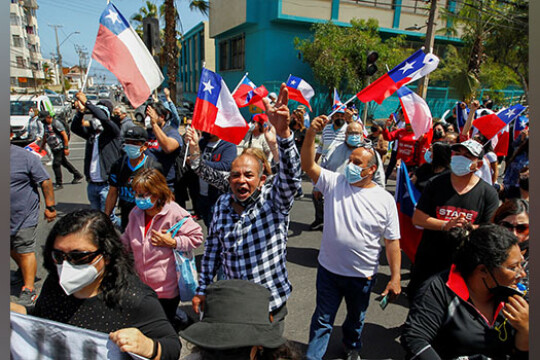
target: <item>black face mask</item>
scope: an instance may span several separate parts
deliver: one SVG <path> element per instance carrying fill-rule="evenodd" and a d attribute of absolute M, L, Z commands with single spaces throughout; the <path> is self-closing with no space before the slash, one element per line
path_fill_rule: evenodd
<path fill-rule="evenodd" d="M 436 129 L 438 130 L 435 130 L 433 135 L 434 139 L 439 139 L 443 137 L 443 133 L 440 129 Z"/>
<path fill-rule="evenodd" d="M 334 124 L 339 128 L 344 125 L 345 120 L 342 118 L 337 118 L 333 120 Z"/>
<path fill-rule="evenodd" d="M 495 280 L 496 286 L 492 288 L 488 287 L 484 278 L 483 280 L 486 287 L 493 296 L 494 294 L 495 302 L 508 302 L 509 297 L 514 295 L 518 295 L 523 297 L 525 294 L 518 289 L 507 286 L 500 285 L 496 279 L 489 270 L 490 275 Z"/>
<path fill-rule="evenodd" d="M 260 196 L 261 192 L 260 189 L 256 189 L 248 198 L 242 201 L 238 200 L 234 194 L 233 195 L 233 201 L 244 208 L 246 208 L 253 204 L 257 201 Z"/>
<path fill-rule="evenodd" d="M 117 122 L 117 123 L 121 121 L 120 116 L 118 115 L 112 115 L 111 118 L 112 121 Z"/>
<path fill-rule="evenodd" d="M 522 190 L 527 191 L 529 191 L 529 179 L 528 177 L 526 178 L 520 178 L 519 181 L 519 186 Z"/>

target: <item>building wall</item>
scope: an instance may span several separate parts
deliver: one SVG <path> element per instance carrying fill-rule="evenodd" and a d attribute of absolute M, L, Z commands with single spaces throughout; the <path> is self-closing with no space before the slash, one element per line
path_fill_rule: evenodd
<path fill-rule="evenodd" d="M 308 18 L 324 20 L 330 20 L 332 15 L 332 0 L 283 0 L 281 4 L 281 13 L 285 15 Z"/>
<path fill-rule="evenodd" d="M 210 37 L 214 37 L 219 34 L 227 31 L 246 22 L 246 6 L 247 8 L 246 0 L 209 0 L 210 10 L 209 14 L 210 32 Z"/>

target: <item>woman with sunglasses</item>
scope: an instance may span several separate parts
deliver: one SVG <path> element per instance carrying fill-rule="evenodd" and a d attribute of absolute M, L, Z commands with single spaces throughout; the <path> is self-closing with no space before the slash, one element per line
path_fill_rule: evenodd
<path fill-rule="evenodd" d="M 525 200 L 516 198 L 512 198 L 505 201 L 497 210 L 494 215 L 492 222 L 502 226 L 513 232 L 518 239 L 518 244 L 521 250 L 521 252 L 527 262 L 529 261 L 529 203 Z M 529 267 L 525 268 L 526 275 L 522 281 L 522 283 L 528 291 L 529 285 Z"/>
<path fill-rule="evenodd" d="M 201 227 L 190 217 L 188 212 L 175 202 L 173 193 L 168 187 L 165 177 L 155 169 L 144 169 L 135 176 L 131 185 L 135 196 L 136 207 L 130 212 L 127 227 L 121 239 L 127 251 L 133 253 L 135 269 L 141 280 L 156 292 L 168 319 L 173 323 L 180 300 L 175 258 L 173 248 L 182 251 L 191 251 L 202 244 L 203 236 Z"/>
<path fill-rule="evenodd" d="M 180 353 L 181 345 L 173 328 L 167 320 L 154 291 L 140 281 L 133 271 L 132 259 L 126 256 L 114 226 L 107 215 L 99 211 L 87 209 L 67 214 L 56 223 L 47 237 L 43 253 L 45 267 L 49 273 L 45 281 L 34 309 L 28 309 L 32 315 L 83 328 L 108 333 L 111 339 L 124 351 L 132 352 L 150 359 L 178 359 Z M 26 314 L 27 309 L 12 303 L 11 310 Z"/>
<path fill-rule="evenodd" d="M 455 359 L 463 356 L 469 359 L 527 359 L 529 347 L 529 305 L 516 289 L 519 282 L 525 275 L 523 268 L 524 259 L 520 251 L 517 238 L 505 228 L 493 224 L 483 225 L 473 231 L 463 228 L 452 229 L 450 234 L 459 245 L 456 251 L 451 269 L 436 275 L 427 280 L 418 291 L 412 303 L 401 339 L 410 359 Z"/>

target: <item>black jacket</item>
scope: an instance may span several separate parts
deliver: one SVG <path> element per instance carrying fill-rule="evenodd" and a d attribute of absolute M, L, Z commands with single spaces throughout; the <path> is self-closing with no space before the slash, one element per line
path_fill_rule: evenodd
<path fill-rule="evenodd" d="M 87 101 L 86 106 L 92 114 L 92 116 L 100 120 L 103 127 L 103 130 L 99 136 L 98 147 L 100 163 L 100 170 L 103 181 L 107 181 L 110 170 L 112 165 L 121 155 L 120 129 L 117 124 L 110 120 L 105 111 Z M 83 127 L 82 122 L 84 113 L 77 112 L 74 117 L 71 126 L 71 131 L 77 135 L 87 140 L 85 150 L 84 169 L 84 173 L 88 181 L 90 181 L 90 164 L 92 157 L 92 153 L 96 132 L 92 127 Z"/>

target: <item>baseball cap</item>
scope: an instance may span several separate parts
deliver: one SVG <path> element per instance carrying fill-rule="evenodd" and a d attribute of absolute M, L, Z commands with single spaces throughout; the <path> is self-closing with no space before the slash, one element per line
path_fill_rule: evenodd
<path fill-rule="evenodd" d="M 483 147 L 480 143 L 474 140 L 470 139 L 460 143 L 454 144 L 451 146 L 451 150 L 456 150 L 460 148 L 458 147 L 465 147 L 471 155 L 472 155 L 478 158 L 482 158 L 484 154 Z"/>
<path fill-rule="evenodd" d="M 335 113 L 345 113 L 345 108 L 347 107 L 342 106 L 341 109 L 340 109 Z M 333 111 L 339 108 L 342 104 L 337 104 L 332 107 L 332 111 Z"/>
<path fill-rule="evenodd" d="M 124 137 L 125 140 L 138 141 L 143 141 L 143 142 L 148 140 L 148 135 L 146 130 L 139 126 L 132 126 L 126 130 Z"/>
<path fill-rule="evenodd" d="M 49 116 L 51 116 L 49 112 L 50 111 L 45 110 L 41 110 L 38 115 L 39 120 L 40 119 L 44 119 Z"/>

